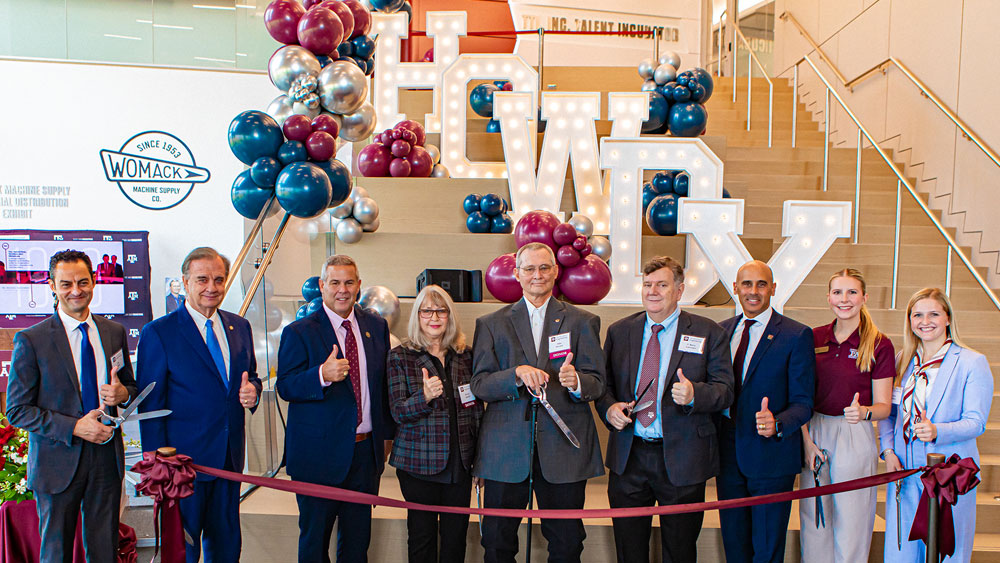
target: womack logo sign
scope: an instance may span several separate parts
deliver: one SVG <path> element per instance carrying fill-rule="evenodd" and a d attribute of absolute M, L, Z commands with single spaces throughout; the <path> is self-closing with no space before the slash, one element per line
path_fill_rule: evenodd
<path fill-rule="evenodd" d="M 193 155 L 185 143 L 172 134 L 160 131 L 147 131 L 138 134 L 127 140 L 118 151 L 103 149 L 100 153 L 107 181 L 116 183 L 127 198 L 140 207 L 156 210 L 168 209 L 181 203 L 191 192 L 195 184 L 207 182 L 211 176 L 209 170 L 197 166 Z"/>

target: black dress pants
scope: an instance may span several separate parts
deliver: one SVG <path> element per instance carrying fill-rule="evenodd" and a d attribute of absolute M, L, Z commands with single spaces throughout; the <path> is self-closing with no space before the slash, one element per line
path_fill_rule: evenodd
<path fill-rule="evenodd" d="M 465 561 L 469 515 L 407 510 L 408 558 L 409 563 L 461 563 Z M 431 505 L 469 507 L 471 495 L 471 475 L 463 470 L 457 483 L 437 483 L 418 478 L 405 471 L 397 469 L 396 473 L 405 501 Z M 440 558 L 438 546 L 440 536 Z"/>

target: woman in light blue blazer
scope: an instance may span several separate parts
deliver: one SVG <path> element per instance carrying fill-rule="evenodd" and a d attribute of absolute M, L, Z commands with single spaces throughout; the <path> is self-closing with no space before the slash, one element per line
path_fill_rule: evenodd
<path fill-rule="evenodd" d="M 981 461 L 975 439 L 984 432 L 993 396 L 993 378 L 986 357 L 964 345 L 959 337 L 954 314 L 949 298 L 940 289 L 926 288 L 913 295 L 908 304 L 903 346 L 897 364 L 897 377 L 893 394 L 893 408 L 889 418 L 879 423 L 881 448 L 887 471 L 925 466 L 927 453 L 955 454 Z M 897 484 L 889 484 L 886 509 L 885 562 L 925 562 L 925 546 L 923 541 L 907 541 L 923 488 L 917 473 L 899 482 L 899 524 L 897 529 Z M 970 562 L 976 525 L 976 500 L 974 491 L 961 496 L 953 510 L 956 541 L 955 554 L 946 560 Z M 902 537 L 898 548 L 897 533 Z"/>

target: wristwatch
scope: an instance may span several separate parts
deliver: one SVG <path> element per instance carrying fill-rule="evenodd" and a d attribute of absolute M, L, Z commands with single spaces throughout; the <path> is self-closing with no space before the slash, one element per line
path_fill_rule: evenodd
<path fill-rule="evenodd" d="M 781 422 L 781 421 L 776 419 L 775 422 L 775 427 L 776 437 L 780 439 L 783 438 L 783 426 Z"/>
<path fill-rule="evenodd" d="M 869 421 L 872 420 L 872 411 L 871 409 L 866 407 L 866 413 L 864 419 L 865 421 Z"/>
<path fill-rule="evenodd" d="M 885 457 L 887 453 L 893 453 L 894 455 L 894 449 L 892 448 L 887 448 L 880 453 L 880 458 L 884 461 L 885 461 Z"/>

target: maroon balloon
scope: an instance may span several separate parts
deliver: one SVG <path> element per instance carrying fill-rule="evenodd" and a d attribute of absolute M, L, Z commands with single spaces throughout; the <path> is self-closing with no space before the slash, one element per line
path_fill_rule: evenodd
<path fill-rule="evenodd" d="M 338 137 L 340 126 L 336 119 L 331 114 L 325 113 L 321 113 L 312 120 L 311 125 L 311 131 L 322 131 L 328 133 L 335 138 Z"/>
<path fill-rule="evenodd" d="M 557 226 L 556 226 L 553 232 L 553 239 L 556 244 L 561 246 L 566 245 L 571 245 L 575 240 L 577 236 L 577 233 L 574 226 L 568 223 L 563 223 Z"/>
<path fill-rule="evenodd" d="M 610 269 L 597 255 L 590 254 L 575 266 L 567 269 L 559 285 L 562 294 L 573 303 L 580 304 L 595 304 L 605 297 L 610 291 L 612 281 Z"/>
<path fill-rule="evenodd" d="M 578 264 L 581 259 L 581 254 L 570 245 L 560 246 L 556 253 L 556 257 L 559 265 L 566 268 L 570 268 Z"/>
<path fill-rule="evenodd" d="M 558 248 L 552 237 L 553 230 L 560 224 L 559 219 L 553 214 L 547 211 L 536 210 L 529 212 L 522 216 L 515 227 L 514 234 L 516 243 L 519 248 L 531 242 L 540 242 L 549 246 L 555 252 Z"/>
<path fill-rule="evenodd" d="M 330 54 L 336 51 L 344 36 L 344 30 L 340 18 L 332 10 L 322 7 L 316 7 L 307 12 L 298 22 L 297 33 L 299 44 L 308 49 L 317 56 Z"/>
<path fill-rule="evenodd" d="M 416 135 L 416 139 L 415 144 L 419 146 L 424 146 L 426 139 L 426 135 L 424 127 L 420 123 L 413 120 L 403 120 L 395 126 L 395 129 L 403 129 L 411 131 Z"/>
<path fill-rule="evenodd" d="M 514 276 L 515 260 L 515 253 L 508 253 L 497 257 L 490 263 L 485 272 L 484 277 L 485 285 L 494 298 L 507 303 L 513 303 L 522 297 L 523 293 L 521 286 Z"/>
<path fill-rule="evenodd" d="M 424 54 L 421 62 L 434 62 L 434 49 L 430 48 Z"/>
<path fill-rule="evenodd" d="M 411 166 L 408 160 L 404 158 L 394 158 L 389 165 L 389 172 L 392 177 L 409 177 L 411 172 Z"/>
<path fill-rule="evenodd" d="M 337 14 L 340 19 L 343 26 L 343 40 L 350 38 L 354 28 L 354 19 L 353 12 L 341 0 L 324 0 L 319 3 L 319 7 L 327 8 Z"/>
<path fill-rule="evenodd" d="M 582 251 L 586 247 L 587 243 L 586 237 L 581 236 L 577 236 L 571 243 L 574 249 L 578 251 Z"/>
<path fill-rule="evenodd" d="M 352 34 L 348 37 L 352 39 L 363 35 L 367 35 L 371 27 L 371 14 L 369 10 L 356 0 L 344 0 L 343 2 L 351 11 L 354 18 L 354 28 Z"/>
<path fill-rule="evenodd" d="M 279 42 L 290 45 L 298 44 L 297 31 L 298 23 L 307 10 L 296 0 L 273 0 L 266 9 L 264 16 L 265 26 L 270 35 Z"/>
<path fill-rule="evenodd" d="M 510 82 L 506 82 L 501 89 L 503 91 L 513 91 L 513 84 Z"/>
<path fill-rule="evenodd" d="M 318 5 L 327 0 L 303 0 L 303 4 L 306 10 L 308 10 Z"/>
<path fill-rule="evenodd" d="M 406 158 L 409 162 L 411 166 L 410 177 L 429 177 L 434 166 L 432 157 L 427 150 L 420 146 L 413 146 Z"/>
<path fill-rule="evenodd" d="M 282 131 L 286 139 L 301 142 L 305 141 L 312 131 L 312 127 L 309 118 L 304 115 L 295 114 L 288 117 L 282 125 Z"/>
<path fill-rule="evenodd" d="M 390 150 L 395 157 L 406 157 L 410 152 L 411 148 L 410 144 L 403 140 L 397 140 L 393 142 Z"/>
<path fill-rule="evenodd" d="M 581 257 L 586 257 L 592 254 L 593 248 L 592 250 L 592 245 L 588 243 L 580 252 Z"/>
<path fill-rule="evenodd" d="M 326 161 L 331 159 L 336 151 L 336 142 L 334 137 L 327 132 L 317 131 L 310 134 L 305 142 L 307 152 L 310 158 L 315 161 Z"/>
<path fill-rule="evenodd" d="M 358 169 L 364 177 L 384 177 L 389 176 L 389 167 L 393 157 L 387 148 L 380 144 L 373 143 L 364 147 L 359 153 L 357 161 Z"/>

